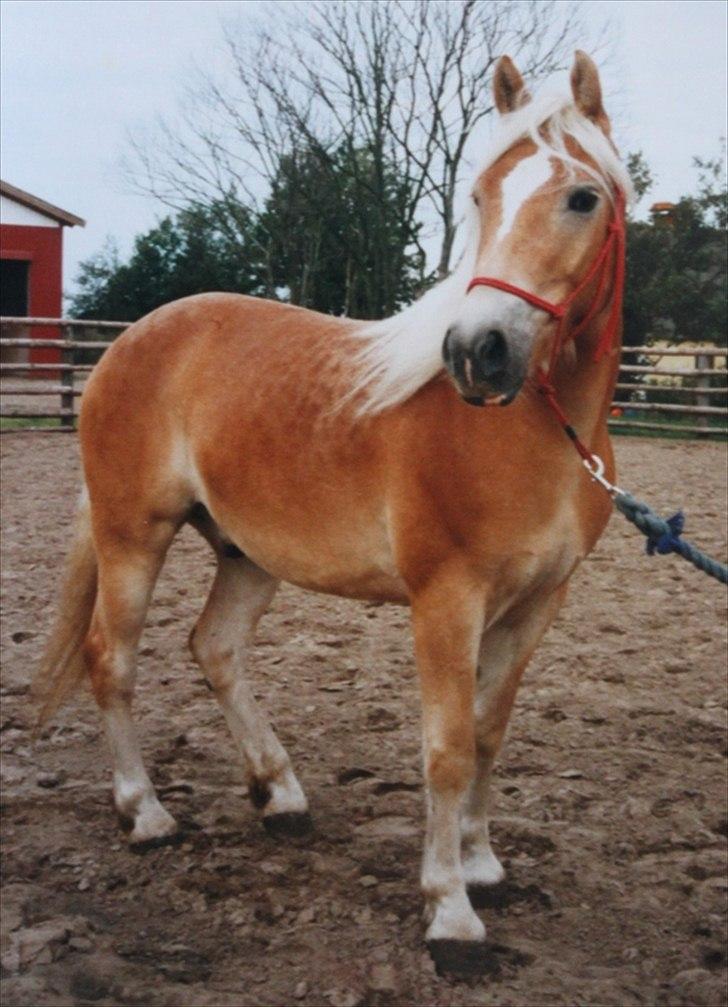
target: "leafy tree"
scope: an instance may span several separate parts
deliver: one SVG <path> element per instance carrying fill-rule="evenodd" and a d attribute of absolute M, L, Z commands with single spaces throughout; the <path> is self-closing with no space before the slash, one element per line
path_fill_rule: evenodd
<path fill-rule="evenodd" d="M 294 148 L 312 150 L 324 161 L 365 149 L 380 180 L 389 165 L 409 181 L 400 212 L 410 232 L 416 222 L 436 225 L 440 243 L 435 255 L 438 277 L 449 272 L 457 224 L 455 195 L 475 151 L 468 150 L 470 138 L 494 111 L 488 83 L 498 57 L 509 52 L 527 78 L 533 81 L 571 64 L 576 45 L 599 48 L 600 18 L 585 17 L 581 4 L 567 0 L 310 0 L 305 4 L 263 4 L 253 19 L 246 10 L 225 24 L 225 54 L 213 72 L 204 69 L 190 84 L 178 122 L 161 121 L 150 135 L 135 131 L 125 174 L 135 190 L 150 194 L 176 210 L 193 200 L 205 202 L 233 186 L 256 208 L 270 195 L 282 158 Z"/>
<path fill-rule="evenodd" d="M 638 200 L 642 198 L 654 185 L 654 178 L 642 151 L 628 153 L 626 160 L 626 166 L 629 174 Z"/>
<path fill-rule="evenodd" d="M 260 293 L 259 268 L 252 235 L 253 221 L 244 209 L 238 205 L 234 222 L 230 218 L 230 207 L 218 202 L 207 206 L 195 205 L 163 219 L 157 226 L 136 238 L 131 256 L 127 263 L 120 262 L 118 252 L 113 244 L 108 244 L 102 252 L 81 264 L 76 281 L 78 289 L 71 301 L 71 312 L 75 317 L 134 320 L 158 306 L 180 297 L 209 290 L 218 290 Z"/>
<path fill-rule="evenodd" d="M 706 341 L 725 344 L 727 335 L 728 261 L 726 242 L 726 225 L 728 218 L 728 193 L 725 174 L 725 161 L 724 156 L 711 160 L 694 158 L 693 162 L 699 173 L 699 187 L 696 195 L 683 197 L 675 208 L 672 227 L 666 228 L 666 254 L 663 260 L 663 278 L 666 307 L 664 313 L 670 324 L 660 326 L 675 341 Z"/>
<path fill-rule="evenodd" d="M 270 195 L 258 220 L 257 236 L 260 246 L 265 248 L 267 286 L 289 287 L 290 301 L 330 313 L 366 318 L 384 317 L 413 297 L 421 269 L 419 259 L 412 249 L 417 237 L 417 226 L 406 221 L 401 211 L 409 183 L 387 165 L 380 169 L 368 151 L 341 149 L 325 159 L 311 148 L 289 154 L 282 158 Z"/>
<path fill-rule="evenodd" d="M 286 300 L 325 312 L 373 319 L 389 314 L 414 296 L 424 268 L 416 248 L 418 227 L 401 212 L 410 183 L 387 164 L 379 165 L 368 150 L 342 149 L 322 158 L 318 151 L 305 147 L 283 155 L 262 212 L 255 214 L 239 202 L 232 191 L 207 205 L 197 203 L 163 219 L 156 227 L 137 237 L 129 262 L 122 263 L 113 244 L 81 265 L 71 311 L 78 317 L 135 319 L 163 303 L 191 294 L 212 290 L 234 291 L 275 297 L 287 290 Z"/>
<path fill-rule="evenodd" d="M 625 345 L 644 345 L 654 338 L 675 342 L 692 341 L 726 342 L 726 247 L 725 228 L 728 221 L 728 196 L 725 178 L 725 161 L 723 156 L 712 160 L 694 159 L 698 174 L 698 189 L 695 195 L 682 197 L 667 217 L 641 221 L 630 221 L 628 225 L 627 285 L 625 300 Z M 652 176 L 641 154 L 632 154 L 627 161 L 639 195 L 648 191 L 652 184 Z"/>
<path fill-rule="evenodd" d="M 653 325 L 653 308 L 656 298 L 654 288 L 657 278 L 656 264 L 661 258 L 664 244 L 660 233 L 651 222 L 627 220 L 627 273 L 624 306 L 624 346 L 644 345 L 647 341 Z M 638 200 L 647 194 L 654 185 L 654 179 L 642 151 L 627 154 L 626 163 Z M 620 380 L 629 380 L 623 375 Z"/>

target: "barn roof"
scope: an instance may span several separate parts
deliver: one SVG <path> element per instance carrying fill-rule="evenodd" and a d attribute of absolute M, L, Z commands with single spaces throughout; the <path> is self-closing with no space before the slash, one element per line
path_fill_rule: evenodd
<path fill-rule="evenodd" d="M 85 220 L 0 179 L 0 194 L 18 203 L 36 211 L 59 222 L 60 224 L 70 226 L 85 226 Z"/>

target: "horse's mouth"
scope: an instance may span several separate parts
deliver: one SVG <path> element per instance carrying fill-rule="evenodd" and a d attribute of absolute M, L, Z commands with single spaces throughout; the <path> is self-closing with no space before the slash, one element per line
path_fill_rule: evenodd
<path fill-rule="evenodd" d="M 523 386 L 526 376 L 526 368 L 517 360 L 512 361 L 512 366 L 491 378 L 483 376 L 477 372 L 470 355 L 458 351 L 445 354 L 445 371 L 460 396 L 467 404 L 482 407 L 507 406 L 513 402 Z"/>
<path fill-rule="evenodd" d="M 481 395 L 474 395 L 461 392 L 461 396 L 467 404 L 480 407 L 507 406 L 512 403 L 521 388 L 517 388 L 507 392 L 492 393 Z"/>

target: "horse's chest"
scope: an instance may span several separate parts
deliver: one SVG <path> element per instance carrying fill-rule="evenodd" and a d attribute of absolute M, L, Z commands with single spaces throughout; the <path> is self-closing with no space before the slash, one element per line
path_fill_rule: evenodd
<path fill-rule="evenodd" d="M 575 506 L 569 502 L 564 502 L 549 522 L 523 526 L 511 537 L 510 548 L 498 547 L 496 566 L 498 573 L 492 586 L 494 593 L 502 596 L 503 603 L 509 606 L 536 591 L 552 591 L 568 578 L 586 554 L 587 550 L 581 522 Z"/>

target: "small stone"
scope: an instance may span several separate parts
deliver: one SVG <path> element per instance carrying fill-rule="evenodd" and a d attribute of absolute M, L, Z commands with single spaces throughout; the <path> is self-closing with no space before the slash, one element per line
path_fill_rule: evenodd
<path fill-rule="evenodd" d="M 91 886 L 91 882 L 88 877 L 82 877 L 77 886 L 79 891 L 83 892 L 88 890 Z"/>
<path fill-rule="evenodd" d="M 716 1004 L 723 1002 L 724 988 L 722 977 L 700 967 L 681 971 L 672 978 L 670 985 L 672 991 L 678 995 L 681 1003 L 689 1004 L 693 1007 L 712 1007 Z"/>
<path fill-rule="evenodd" d="M 377 992 L 396 992 L 397 986 L 394 967 L 389 963 L 375 964 L 371 969 L 369 984 L 371 989 Z"/>
<path fill-rule="evenodd" d="M 26 773 L 18 767 L 9 766 L 2 769 L 2 782 L 6 787 L 20 784 L 26 779 Z"/>
<path fill-rule="evenodd" d="M 0 691 L 0 695 L 5 696 L 20 696 L 27 695 L 31 689 L 28 683 L 18 683 L 5 686 Z"/>
<path fill-rule="evenodd" d="M 94 1001 L 104 999 L 110 991 L 111 983 L 109 977 L 91 972 L 78 971 L 71 975 L 70 984 L 71 994 L 80 999 Z"/>
<path fill-rule="evenodd" d="M 271 860 L 264 860 L 259 865 L 259 867 L 264 873 L 277 876 L 285 873 L 286 869 L 284 866 Z"/>
<path fill-rule="evenodd" d="M 4 965 L 11 971 L 24 971 L 33 966 L 50 963 L 66 954 L 69 937 L 83 935 L 88 932 L 88 921 L 79 917 L 58 917 L 46 921 L 34 927 L 30 927 L 19 930 L 12 934 L 9 951 L 9 961 L 4 961 Z"/>
<path fill-rule="evenodd" d="M 707 878 L 706 886 L 716 889 L 719 891 L 724 891 L 728 890 L 728 878 L 721 876 Z"/>
<path fill-rule="evenodd" d="M 285 907 L 281 903 L 276 900 L 271 900 L 271 912 L 274 919 L 280 919 L 285 913 Z"/>
<path fill-rule="evenodd" d="M 420 827 L 413 819 L 404 816 L 394 815 L 386 815 L 365 822 L 355 827 L 356 833 L 361 836 L 378 838 L 407 837 L 419 835 Z"/>
<path fill-rule="evenodd" d="M 691 669 L 687 663 L 683 661 L 668 661 L 663 665 L 665 672 L 673 674 L 681 674 L 689 672 Z"/>
<path fill-rule="evenodd" d="M 357 1007 L 361 999 L 358 994 L 351 990 L 331 990 L 326 994 L 332 1007 Z"/>
<path fill-rule="evenodd" d="M 306 981 L 302 979 L 296 986 L 293 995 L 295 999 L 303 999 L 308 992 L 308 985 Z"/>
<path fill-rule="evenodd" d="M 578 779 L 583 778 L 583 773 L 579 770 L 575 768 L 571 768 L 558 773 L 557 776 L 558 778 L 567 779 Z"/>
<path fill-rule="evenodd" d="M 309 924 L 313 922 L 315 918 L 315 910 L 313 906 L 308 906 L 298 913 L 296 919 L 298 924 Z"/>
<path fill-rule="evenodd" d="M 359 883 L 362 887 L 367 888 L 371 888 L 378 885 L 378 880 L 375 876 L 371 875 L 364 875 L 359 879 Z"/>
<path fill-rule="evenodd" d="M 598 628 L 601 632 L 610 633 L 617 635 L 624 635 L 625 630 L 622 625 L 612 622 L 607 621 L 600 624 Z"/>
<path fill-rule="evenodd" d="M 42 772 L 37 775 L 36 780 L 36 784 L 40 787 L 46 789 L 52 789 L 57 787 L 63 783 L 67 777 L 65 772 L 61 771 L 57 772 Z"/>
<path fill-rule="evenodd" d="M 93 946 L 92 942 L 88 939 L 83 937 L 72 937 L 68 943 L 70 948 L 75 951 L 82 953 L 87 953 L 92 950 Z"/>

